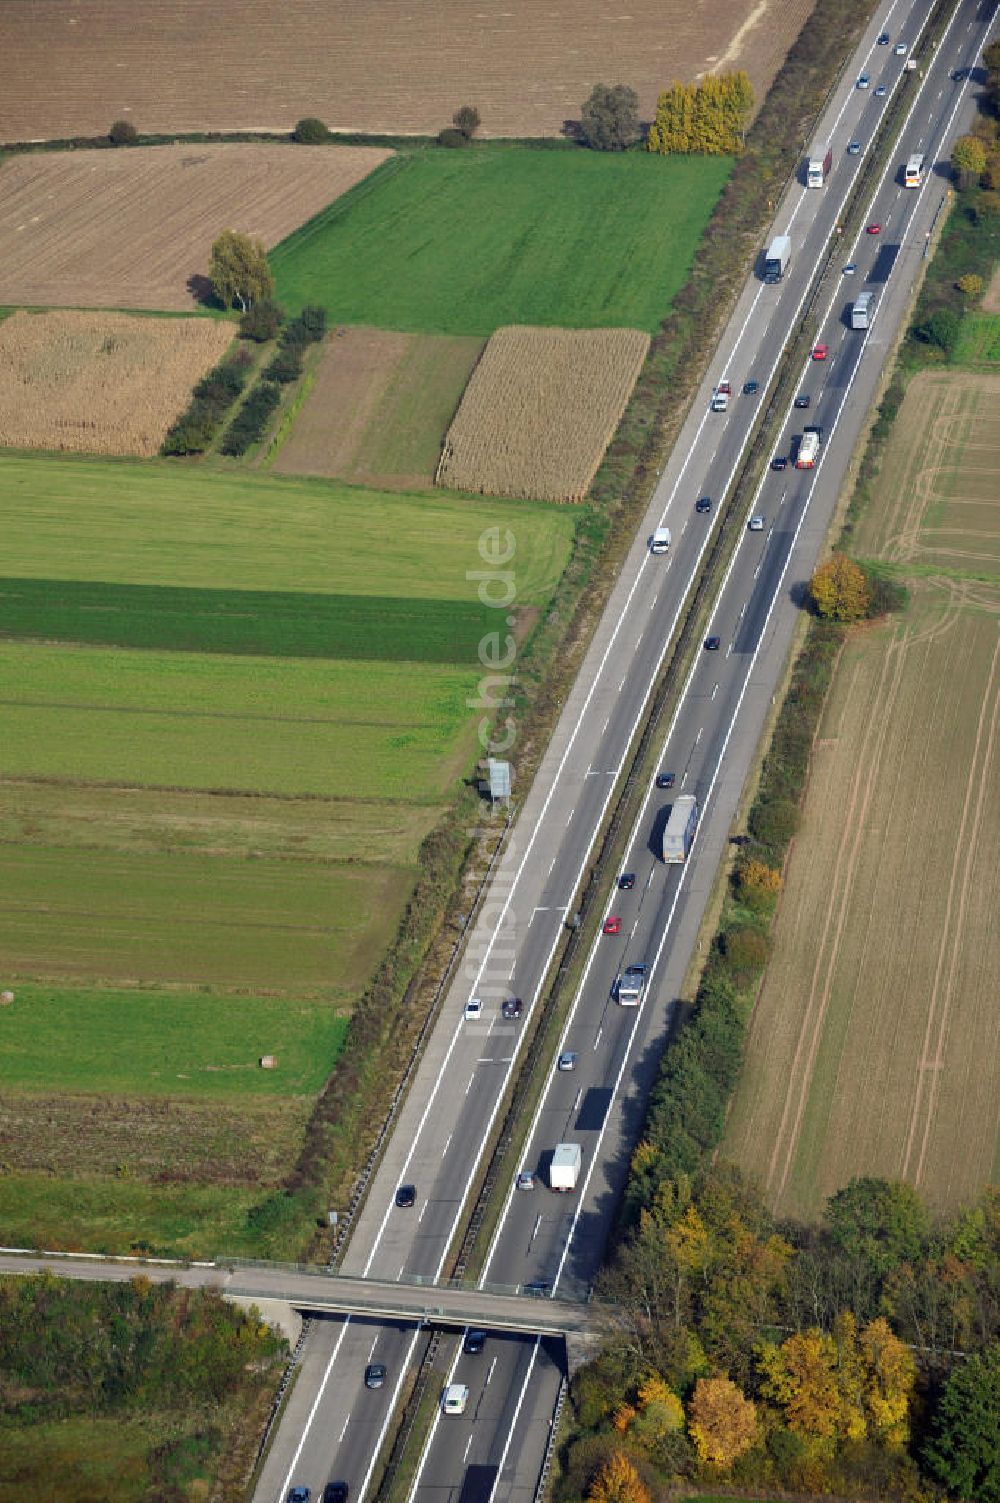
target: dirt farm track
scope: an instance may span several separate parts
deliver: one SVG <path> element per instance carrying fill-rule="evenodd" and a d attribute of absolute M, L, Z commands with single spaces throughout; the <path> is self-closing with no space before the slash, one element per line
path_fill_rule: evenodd
<path fill-rule="evenodd" d="M 446 0 L 304 0 L 280 7 L 267 0 L 224 0 L 211 7 L 198 0 L 136 6 L 125 0 L 4 0 L 0 8 L 0 142 L 104 133 L 115 118 L 127 118 L 143 130 L 288 129 L 302 116 L 318 115 L 334 128 L 436 134 L 462 102 L 477 105 L 486 135 L 556 135 L 598 79 L 628 82 L 638 90 L 644 118 L 652 118 L 657 93 L 677 78 L 688 79 L 717 67 L 745 67 L 760 98 L 812 7 L 812 0 L 729 0 L 722 6 L 687 0 L 572 0 L 506 0 L 504 7 L 448 4 Z"/>

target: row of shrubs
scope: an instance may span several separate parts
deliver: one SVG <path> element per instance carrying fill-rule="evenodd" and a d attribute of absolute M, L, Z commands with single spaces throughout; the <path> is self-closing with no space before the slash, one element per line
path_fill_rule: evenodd
<path fill-rule="evenodd" d="M 278 349 L 263 373 L 263 378 L 243 404 L 227 431 L 221 449 L 228 456 L 239 456 L 260 439 L 281 397 L 281 386 L 299 378 L 303 370 L 303 354 L 308 345 L 322 340 L 326 332 L 326 312 L 322 307 L 306 306 L 296 318 L 286 323 L 283 309 L 267 300 L 246 311 L 238 328 L 242 338 L 261 344 L 278 338 Z M 245 349 L 227 357 L 195 386 L 190 405 L 171 427 L 160 449 L 163 455 L 182 456 L 206 452 L 246 385 L 253 358 Z"/>
<path fill-rule="evenodd" d="M 161 455 L 176 456 L 203 453 L 211 444 L 230 410 L 244 389 L 252 361 L 248 352 L 242 350 L 233 355 L 228 355 L 195 386 L 189 406 L 170 428 L 161 446 Z"/>

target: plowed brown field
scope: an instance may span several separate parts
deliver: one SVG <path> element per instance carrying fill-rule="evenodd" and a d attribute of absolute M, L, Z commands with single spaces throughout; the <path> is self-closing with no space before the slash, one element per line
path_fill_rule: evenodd
<path fill-rule="evenodd" d="M 774 953 L 751 1026 L 746 1066 L 727 1130 L 726 1151 L 762 1180 L 778 1210 L 810 1218 L 853 1175 L 869 1174 L 912 1181 L 940 1209 L 969 1203 L 1000 1165 L 1000 899 L 998 767 L 1000 763 L 1000 491 L 1000 439 L 994 419 L 1000 380 L 957 373 L 925 373 L 911 382 L 881 468 L 878 491 L 860 526 L 857 550 L 921 567 L 909 610 L 892 626 L 860 631 L 847 640 L 813 753 L 802 825 L 791 857 L 776 928 Z"/>
<path fill-rule="evenodd" d="M 206 276 L 212 241 L 226 228 L 249 232 L 271 247 L 373 170 L 390 154 L 373 148 L 299 149 L 277 145 L 218 144 L 29 155 L 8 160 L 0 171 L 0 304 L 188 310 L 195 306 L 189 280 Z"/>
<path fill-rule="evenodd" d="M 657 93 L 678 78 L 690 79 L 715 67 L 745 67 L 760 98 L 813 7 L 813 0 L 731 0 L 724 4 L 691 4 L 689 0 L 635 0 L 612 8 L 603 0 L 508 1 L 503 7 L 449 4 L 444 0 L 302 0 L 280 7 L 267 0 L 173 0 L 169 6 L 114 0 L 5 0 L 0 9 L 0 56 L 17 60 L 0 88 L 0 141 L 100 134 L 122 116 L 146 130 L 288 129 L 303 115 L 318 115 L 341 130 L 436 133 L 464 101 L 476 104 L 488 135 L 555 135 L 579 109 L 595 80 L 626 81 L 638 90 L 644 118 L 652 118 Z"/>
<path fill-rule="evenodd" d="M 158 319 L 113 313 L 62 310 L 38 314 L 18 312 L 0 324 L 0 445 L 105 454 L 150 456 L 157 453 L 171 423 L 186 406 L 194 384 L 216 364 L 232 341 L 233 324 L 207 319 Z"/>

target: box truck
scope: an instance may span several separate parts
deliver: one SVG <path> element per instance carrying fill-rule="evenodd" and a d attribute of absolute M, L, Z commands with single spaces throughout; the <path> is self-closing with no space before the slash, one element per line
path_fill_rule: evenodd
<path fill-rule="evenodd" d="M 821 144 L 813 148 L 807 160 L 807 187 L 812 188 L 822 188 L 832 167 L 833 156 L 832 146 L 828 144 Z"/>
<path fill-rule="evenodd" d="M 764 283 L 774 284 L 780 281 L 787 270 L 790 263 L 791 244 L 789 235 L 781 235 L 774 238 L 765 253 L 763 276 Z"/>
<path fill-rule="evenodd" d="M 814 429 L 806 429 L 799 442 L 795 464 L 795 469 L 809 469 L 814 468 L 820 445 L 820 437 L 818 431 Z"/>
<path fill-rule="evenodd" d="M 577 1143 L 560 1143 L 554 1148 L 549 1173 L 549 1181 L 552 1191 L 567 1192 L 575 1190 L 580 1176 L 582 1164 L 582 1147 Z"/>
<path fill-rule="evenodd" d="M 633 964 L 625 968 L 615 982 L 614 993 L 620 1006 L 638 1006 L 644 994 L 648 970 L 646 964 Z"/>
<path fill-rule="evenodd" d="M 675 800 L 664 829 L 662 846 L 663 860 L 669 864 L 682 863 L 687 859 L 697 826 L 699 813 L 697 801 L 692 795 L 681 794 Z"/>
<path fill-rule="evenodd" d="M 851 308 L 851 328 L 856 330 L 869 328 L 874 301 L 874 294 L 870 291 L 865 291 L 856 298 Z"/>
<path fill-rule="evenodd" d="M 671 536 L 670 529 L 666 527 L 657 527 L 649 539 L 649 549 L 652 554 L 664 554 L 668 552 L 671 542 Z"/>

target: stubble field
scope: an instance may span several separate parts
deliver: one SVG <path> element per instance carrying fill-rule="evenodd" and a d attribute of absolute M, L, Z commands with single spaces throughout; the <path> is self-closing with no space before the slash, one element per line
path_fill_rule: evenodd
<path fill-rule="evenodd" d="M 0 445 L 106 454 L 156 455 L 175 416 L 187 406 L 194 384 L 220 360 L 233 339 L 231 325 L 206 319 L 157 319 L 64 310 L 41 314 L 18 312 L 0 323 Z"/>
<path fill-rule="evenodd" d="M 994 419 L 1000 380 L 927 372 L 911 382 L 880 472 L 878 497 L 862 521 L 857 551 L 895 562 L 914 583 L 911 607 L 896 623 L 854 633 L 844 648 L 814 751 L 803 821 L 789 864 L 771 961 L 751 1029 L 746 1067 L 727 1130 L 727 1151 L 763 1181 L 778 1210 L 812 1218 L 830 1193 L 859 1173 L 910 1180 L 940 1209 L 967 1204 L 1000 1170 L 1000 886 L 1000 804 L 996 799 L 1000 701 L 1000 439 Z"/>
<path fill-rule="evenodd" d="M 739 0 L 717 7 L 638 0 L 615 12 L 594 0 L 540 7 L 531 0 L 509 0 L 502 10 L 447 6 L 442 1 L 354 0 L 332 7 L 321 0 L 304 0 L 279 10 L 261 0 L 229 0 L 208 10 L 197 0 L 177 0 L 167 9 L 130 6 L 123 0 L 99 0 L 84 9 L 61 0 L 9 0 L 0 10 L 0 51 L 19 58 L 0 99 L 0 141 L 101 133 L 121 115 L 147 130 L 289 129 L 299 117 L 316 114 L 335 127 L 351 130 L 436 133 L 465 98 L 477 104 L 489 135 L 557 135 L 614 58 L 613 77 L 637 88 L 644 118 L 652 118 L 657 93 L 677 78 L 692 78 L 712 68 L 745 67 L 760 98 L 810 12 L 812 0 Z"/>
<path fill-rule="evenodd" d="M 516 327 L 500 329 L 492 336 L 466 390 L 453 424 L 448 430 L 437 475 L 438 483 L 450 488 L 537 500 L 582 501 L 622 416 L 649 349 L 650 337 L 641 331 L 625 329 L 574 331 Z"/>
<path fill-rule="evenodd" d="M 249 232 L 271 248 L 374 169 L 390 155 L 380 148 L 298 149 L 279 145 L 225 144 L 31 154 L 10 158 L 0 168 L 0 303 L 31 306 L 52 305 L 190 311 L 197 305 L 194 293 L 206 284 L 211 244 L 225 228 Z"/>

